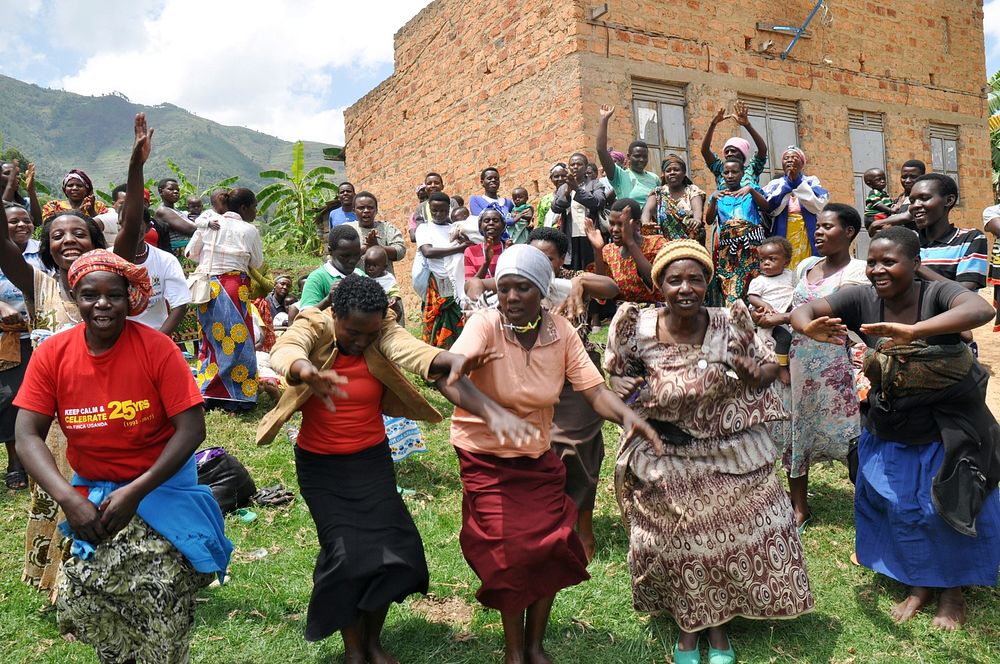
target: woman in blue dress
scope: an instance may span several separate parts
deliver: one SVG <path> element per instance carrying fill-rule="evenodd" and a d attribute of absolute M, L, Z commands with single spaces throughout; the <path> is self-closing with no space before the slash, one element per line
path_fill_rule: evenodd
<path fill-rule="evenodd" d="M 894 227 L 878 233 L 869 248 L 866 271 L 872 286 L 848 286 L 822 299 L 806 303 L 794 311 L 790 320 L 796 331 L 821 341 L 843 344 L 848 329 L 858 334 L 868 347 L 864 372 L 872 383 L 863 410 L 863 428 L 859 443 L 855 501 L 856 549 L 858 563 L 909 586 L 907 597 L 892 609 L 892 617 L 900 623 L 910 618 L 940 592 L 932 626 L 950 631 L 959 628 L 967 615 L 962 585 L 996 586 L 1000 561 L 1000 498 L 996 487 L 1000 474 L 1000 428 L 985 403 L 987 375 L 959 334 L 992 320 L 994 312 L 986 301 L 957 284 L 921 269 L 918 236 L 908 229 Z"/>

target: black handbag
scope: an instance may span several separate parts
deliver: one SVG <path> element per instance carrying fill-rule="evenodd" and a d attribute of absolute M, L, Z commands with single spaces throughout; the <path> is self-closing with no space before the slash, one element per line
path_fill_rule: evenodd
<path fill-rule="evenodd" d="M 250 503 L 250 499 L 257 491 L 255 483 L 247 470 L 241 462 L 221 448 L 214 448 L 200 453 L 197 470 L 199 483 L 210 488 L 223 513 L 231 512 Z"/>

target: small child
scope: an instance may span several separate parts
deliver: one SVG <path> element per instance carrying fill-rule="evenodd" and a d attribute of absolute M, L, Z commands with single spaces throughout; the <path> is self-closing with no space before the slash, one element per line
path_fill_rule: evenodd
<path fill-rule="evenodd" d="M 758 321 L 758 333 L 772 337 L 780 369 L 779 378 L 786 385 L 790 384 L 790 375 L 788 367 L 788 354 L 792 337 L 788 324 L 768 325 L 770 315 L 787 313 L 790 309 L 796 282 L 795 275 L 788 267 L 793 251 L 791 244 L 784 236 L 772 236 L 765 239 L 757 251 L 760 263 L 760 275 L 751 280 L 749 285 L 747 299 L 759 315 L 764 315 L 764 319 Z M 771 328 L 770 335 L 765 332 L 766 328 Z"/>
<path fill-rule="evenodd" d="M 886 192 L 887 182 L 887 177 L 884 171 L 878 168 L 870 168 L 863 174 L 863 181 L 871 190 L 865 200 L 864 220 L 867 227 L 874 221 L 883 219 L 895 213 L 893 206 L 894 202 L 891 196 Z"/>
<path fill-rule="evenodd" d="M 505 221 L 507 228 L 507 233 L 512 244 L 523 244 L 528 242 L 528 238 L 534 227 L 534 208 L 528 202 L 529 193 L 525 187 L 517 187 L 511 193 L 511 199 L 514 206 Z"/>
<path fill-rule="evenodd" d="M 450 218 L 452 222 L 464 222 L 469 219 L 470 213 L 469 209 L 463 206 L 460 206 L 453 209 L 450 214 Z"/>
<path fill-rule="evenodd" d="M 388 255 L 384 248 L 378 244 L 369 248 L 364 255 L 364 270 L 367 276 L 378 282 L 385 292 L 389 299 L 389 306 L 397 315 L 397 320 L 402 326 L 405 322 L 401 301 L 401 294 L 395 276 L 387 270 L 388 262 Z"/>

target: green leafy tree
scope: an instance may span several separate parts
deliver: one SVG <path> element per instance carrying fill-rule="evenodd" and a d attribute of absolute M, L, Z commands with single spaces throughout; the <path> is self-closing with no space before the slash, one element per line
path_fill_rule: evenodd
<path fill-rule="evenodd" d="M 318 210 L 324 208 L 327 200 L 336 196 L 337 186 L 330 178 L 336 174 L 335 170 L 327 166 L 318 166 L 305 173 L 304 144 L 300 141 L 293 145 L 291 169 L 289 173 L 277 170 L 262 171 L 259 177 L 278 181 L 264 187 L 257 195 L 259 212 L 263 214 L 273 210 L 268 227 L 269 232 L 280 235 L 279 246 L 287 250 L 319 252 L 321 243 L 313 219 Z"/>
<path fill-rule="evenodd" d="M 988 82 L 988 105 L 990 117 L 989 121 L 990 137 L 992 149 L 992 177 L 995 190 L 998 182 L 998 175 L 1000 175 L 1000 70 L 991 76 Z"/>
<path fill-rule="evenodd" d="M 181 209 L 185 209 L 188 197 L 195 196 L 204 199 L 210 196 L 212 192 L 218 189 L 228 189 L 239 180 L 238 176 L 231 176 L 218 181 L 203 189 L 201 187 L 201 170 L 200 166 L 194 183 L 186 175 L 172 160 L 167 159 L 168 166 L 177 179 L 180 190 L 180 199 L 177 206 Z"/>

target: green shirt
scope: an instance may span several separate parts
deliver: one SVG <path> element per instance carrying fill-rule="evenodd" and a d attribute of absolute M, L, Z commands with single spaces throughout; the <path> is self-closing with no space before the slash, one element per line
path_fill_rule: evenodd
<path fill-rule="evenodd" d="M 630 169 L 624 169 L 615 163 L 615 170 L 609 181 L 615 192 L 617 199 L 631 198 L 644 205 L 651 190 L 660 185 L 660 177 L 646 170 L 639 174 Z"/>
<path fill-rule="evenodd" d="M 329 293 L 332 286 L 348 275 L 342 273 L 328 261 L 326 263 L 309 274 L 303 287 L 302 295 L 296 306 L 301 310 L 310 306 L 317 306 Z M 354 273 L 360 276 L 367 276 L 360 268 L 355 268 Z"/>

